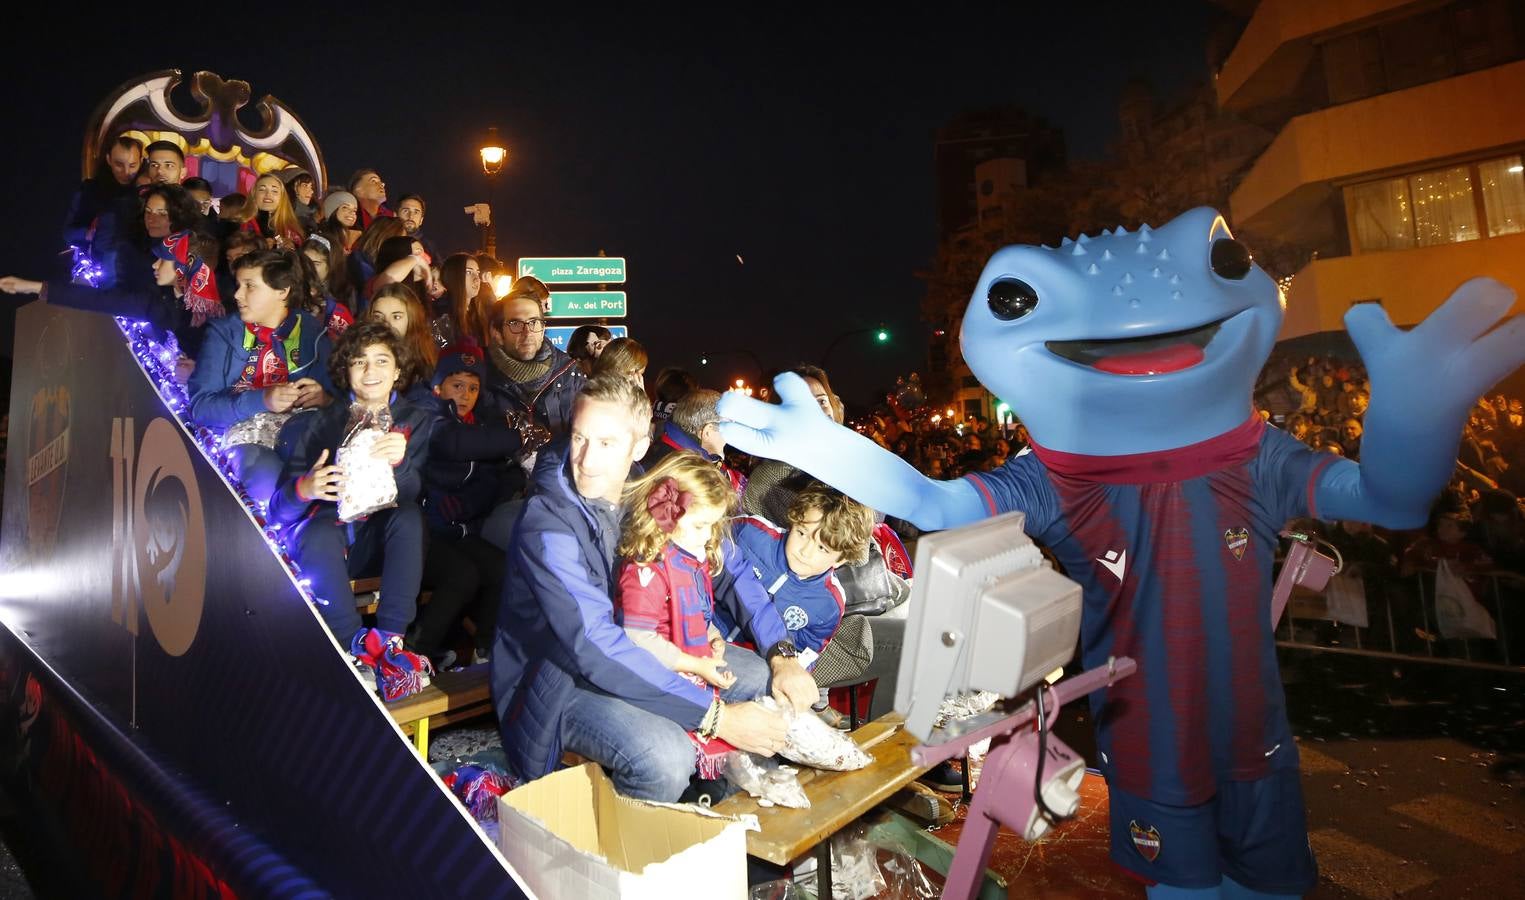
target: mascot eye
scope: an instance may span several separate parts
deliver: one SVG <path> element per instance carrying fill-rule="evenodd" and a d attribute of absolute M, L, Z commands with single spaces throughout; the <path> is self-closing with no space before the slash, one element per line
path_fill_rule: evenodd
<path fill-rule="evenodd" d="M 1213 242 L 1210 254 L 1210 264 L 1213 271 L 1221 277 L 1231 280 L 1241 280 L 1249 273 L 1252 263 L 1252 257 L 1245 245 L 1231 238 L 1220 238 Z"/>
<path fill-rule="evenodd" d="M 1033 311 L 1038 303 L 1038 293 L 1026 282 L 1013 278 L 1003 278 L 991 283 L 988 294 L 988 305 L 993 315 L 1000 320 L 1009 321 L 1018 319 Z"/>

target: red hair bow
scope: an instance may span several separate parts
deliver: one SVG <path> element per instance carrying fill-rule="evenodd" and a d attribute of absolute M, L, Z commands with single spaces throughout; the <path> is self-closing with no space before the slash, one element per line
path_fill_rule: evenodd
<path fill-rule="evenodd" d="M 692 494 L 680 491 L 674 478 L 669 477 L 665 479 L 652 490 L 647 499 L 646 506 L 648 512 L 664 533 L 671 534 L 691 503 Z"/>

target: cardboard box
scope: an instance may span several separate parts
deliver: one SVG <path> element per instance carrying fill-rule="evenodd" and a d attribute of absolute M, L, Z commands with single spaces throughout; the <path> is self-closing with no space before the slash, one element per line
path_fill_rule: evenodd
<path fill-rule="evenodd" d="M 745 832 L 757 828 L 755 817 L 734 818 L 691 807 L 639 801 L 621 796 L 598 765 L 590 763 L 539 778 L 499 798 L 499 848 L 503 855 L 538 897 L 555 900 L 562 898 L 743 898 L 747 895 Z"/>

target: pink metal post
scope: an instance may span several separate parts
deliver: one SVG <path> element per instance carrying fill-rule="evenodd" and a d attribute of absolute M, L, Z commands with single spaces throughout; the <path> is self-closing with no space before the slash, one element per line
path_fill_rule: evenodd
<path fill-rule="evenodd" d="M 989 737 L 992 742 L 944 888 L 945 898 L 975 898 L 999 828 L 1003 825 L 1023 835 L 1033 817 L 1039 741 L 1036 728 L 1024 728 L 1036 718 L 1035 703 L 1029 702 L 1011 715 L 936 745 L 920 745 L 911 751 L 917 765 L 930 767 L 966 753 L 970 746 Z M 1064 704 L 1107 686 L 1137 670 L 1134 660 L 1124 657 L 1044 689 L 1045 717 L 1052 723 Z M 1074 753 L 1050 733 L 1047 740 L 1045 769 L 1055 773 L 1078 760 Z"/>

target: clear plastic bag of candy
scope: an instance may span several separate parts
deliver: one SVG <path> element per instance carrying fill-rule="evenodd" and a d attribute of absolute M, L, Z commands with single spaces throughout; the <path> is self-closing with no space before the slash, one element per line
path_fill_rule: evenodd
<path fill-rule="evenodd" d="M 762 697 L 755 702 L 783 715 L 789 724 L 785 748 L 778 753 L 785 758 L 814 768 L 836 771 L 851 771 L 867 767 L 872 761 L 872 757 L 857 746 L 850 736 L 831 727 L 813 713 L 798 714 L 792 707 L 782 707 L 771 697 Z"/>
<path fill-rule="evenodd" d="M 393 422 L 389 407 L 374 411 L 358 403 L 351 406 L 344 437 L 337 451 L 336 463 L 345 471 L 338 499 L 338 517 L 341 522 L 351 522 L 383 509 L 396 506 L 397 488 L 391 464 L 387 460 L 375 456 L 372 451 L 378 439 L 390 433 Z"/>
<path fill-rule="evenodd" d="M 741 751 L 732 751 L 725 757 L 724 777 L 732 784 L 760 800 L 772 805 L 801 809 L 810 807 L 810 802 L 798 780 L 798 771 L 792 767 L 779 764 L 777 760 Z"/>
<path fill-rule="evenodd" d="M 228 427 L 221 438 L 220 446 L 223 450 L 238 445 L 253 444 L 274 449 L 279 431 L 292 416 L 292 412 L 276 413 L 266 411 L 255 414 Z"/>

